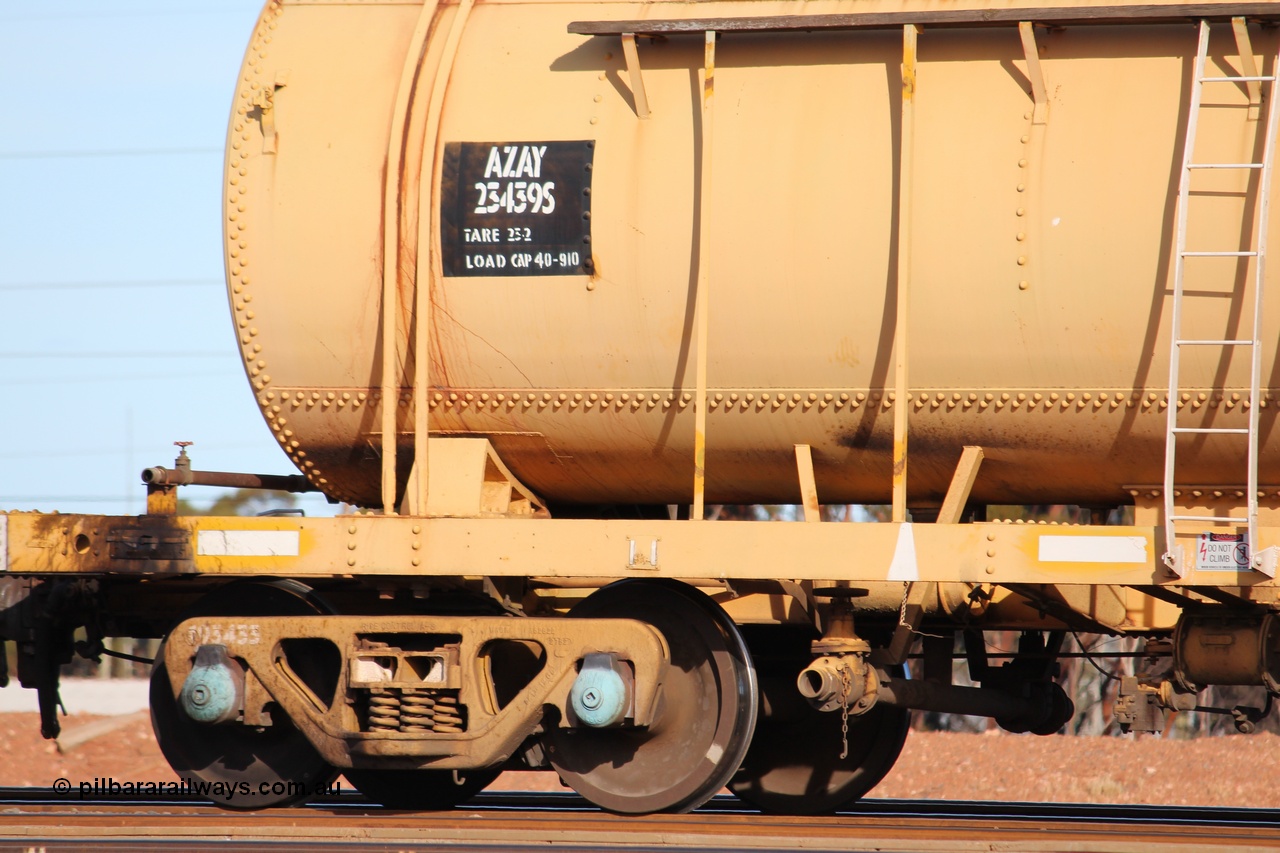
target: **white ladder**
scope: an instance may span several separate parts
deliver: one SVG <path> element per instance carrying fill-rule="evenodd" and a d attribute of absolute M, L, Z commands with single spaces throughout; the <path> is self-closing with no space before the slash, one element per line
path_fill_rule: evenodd
<path fill-rule="evenodd" d="M 1183 547 L 1175 542 L 1175 521 L 1247 524 L 1251 567 L 1271 577 L 1275 576 L 1277 549 L 1272 547 L 1256 553 L 1258 510 L 1258 434 L 1261 364 L 1261 327 L 1270 187 L 1275 145 L 1276 105 L 1276 73 L 1280 56 L 1275 57 L 1272 76 L 1205 76 L 1210 27 L 1207 19 L 1199 23 L 1199 37 L 1179 188 L 1171 334 L 1170 370 L 1163 491 L 1166 547 L 1164 562 L 1180 577 L 1184 574 Z M 1188 434 L 1244 435 L 1248 440 L 1247 517 L 1203 515 L 1175 515 L 1174 503 L 1176 448 L 1177 436 Z M 1207 340 L 1182 338 L 1182 307 L 1184 292 L 1184 268 L 1186 259 L 1227 257 L 1255 257 L 1254 306 L 1251 338 L 1247 339 Z M 1182 427 L 1177 424 L 1180 355 L 1183 347 L 1250 347 L 1252 351 L 1247 428 Z M 1256 225 L 1251 251 L 1225 250 L 1186 250 L 1191 172 L 1202 169 L 1219 170 L 1261 170 Z M 1269 83 L 1267 119 L 1262 163 L 1194 163 L 1194 150 L 1203 89 L 1205 83 Z M 1242 20 L 1233 21 L 1238 33 L 1245 25 Z M 1251 55 L 1244 60 L 1246 69 L 1254 62 Z"/>

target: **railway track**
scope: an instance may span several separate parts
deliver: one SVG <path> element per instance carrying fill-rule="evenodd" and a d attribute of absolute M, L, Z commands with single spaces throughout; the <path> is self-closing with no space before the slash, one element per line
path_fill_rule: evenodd
<path fill-rule="evenodd" d="M 372 805 L 354 791 L 326 796 L 303 808 L 234 812 L 214 808 L 190 796 L 135 797 L 57 793 L 52 789 L 0 789 L 0 847 L 21 850 L 215 849 L 221 851 L 275 849 L 483 851 L 544 849 L 553 845 L 557 850 L 678 851 L 743 850 L 760 851 L 1060 851 L 1143 851 L 1158 849 L 1238 851 L 1280 849 L 1280 810 L 868 799 L 839 815 L 816 818 L 776 817 L 758 814 L 731 797 L 719 796 L 691 814 L 630 817 L 605 814 L 574 794 L 483 793 L 464 808 L 438 813 L 395 812 Z"/>

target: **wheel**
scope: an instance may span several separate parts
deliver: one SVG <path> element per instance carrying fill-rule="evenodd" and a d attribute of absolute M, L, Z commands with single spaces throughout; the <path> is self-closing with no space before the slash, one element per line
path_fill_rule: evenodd
<path fill-rule="evenodd" d="M 658 713 L 648 728 L 550 728 L 545 738 L 549 760 L 564 782 L 594 804 L 619 813 L 684 812 L 701 805 L 723 787 L 737 769 L 747 751 L 755 726 L 758 696 L 754 669 L 744 641 L 729 616 L 707 596 L 686 584 L 660 580 L 626 580 L 600 589 L 570 611 L 571 616 L 598 618 L 620 617 L 647 621 L 665 636 L 672 660 L 662 680 Z"/>
<path fill-rule="evenodd" d="M 752 746 L 737 775 L 729 783 L 730 790 L 742 800 L 765 813 L 803 815 L 832 813 L 864 796 L 887 775 L 900 754 L 909 729 L 910 715 L 907 710 L 879 705 L 863 716 L 849 718 L 849 754 L 843 761 L 839 756 L 842 746 L 840 714 L 815 711 L 807 722 L 760 722 Z"/>
<path fill-rule="evenodd" d="M 758 643 L 753 635 L 753 649 L 768 644 L 780 656 L 760 660 L 762 685 L 767 683 L 770 715 L 762 715 L 750 748 L 737 774 L 729 783 L 730 790 L 743 801 L 766 813 L 808 815 L 834 812 L 865 795 L 886 776 L 901 752 L 911 723 L 909 710 L 877 704 L 865 715 L 848 718 L 848 756 L 839 758 L 843 745 L 841 713 L 818 711 L 799 695 L 795 679 L 808 663 L 808 638 L 766 628 Z"/>
<path fill-rule="evenodd" d="M 404 770 L 351 769 L 343 771 L 347 780 L 367 798 L 387 808 L 420 811 L 446 810 L 469 800 L 495 780 L 501 771 L 496 769 L 458 771 L 463 783 L 457 785 L 453 771 L 431 770 Z"/>
<path fill-rule="evenodd" d="M 320 757 L 288 718 L 274 719 L 272 725 L 257 730 L 240 724 L 207 725 L 193 721 L 179 707 L 171 689 L 162 646 L 151 674 L 150 701 L 153 731 L 163 755 L 179 778 L 190 779 L 199 792 L 219 806 L 236 809 L 252 809 L 301 803 L 332 783 L 338 772 Z M 200 600 L 184 617 L 221 615 L 242 616 L 310 615 L 329 612 L 307 586 L 289 581 L 231 583 Z"/>

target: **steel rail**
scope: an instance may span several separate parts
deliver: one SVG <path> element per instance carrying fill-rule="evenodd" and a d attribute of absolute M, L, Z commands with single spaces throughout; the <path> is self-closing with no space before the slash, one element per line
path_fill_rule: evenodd
<path fill-rule="evenodd" d="M 1200 827 L 1264 827 L 1276 830 L 1280 838 L 1280 808 L 988 801 L 982 800 L 928 800 L 880 798 L 865 798 L 833 816 L 786 820 L 829 820 L 844 817 L 897 817 L 1070 822 L 1103 822 L 1132 825 Z M 152 795 L 143 796 L 103 793 L 82 797 L 76 791 L 60 794 L 49 788 L 27 787 L 0 787 L 0 807 L 43 806 L 195 807 L 219 816 L 235 814 L 210 806 L 208 801 L 194 794 Z M 603 810 L 573 792 L 484 791 L 455 812 L 585 812 L 604 814 Z M 304 810 L 353 809 L 390 812 L 352 789 L 316 797 L 305 805 Z M 731 795 L 720 794 L 692 813 L 705 815 L 720 814 L 764 815 Z"/>
<path fill-rule="evenodd" d="M 522 851 L 543 850 L 686 851 L 752 850 L 756 853 L 875 849 L 889 851 L 1069 850 L 1125 853 L 1158 849 L 1185 851 L 1232 851 L 1280 848 L 1280 810 L 867 799 L 839 815 L 808 817 L 769 816 L 753 812 L 732 797 L 720 796 L 690 815 L 621 816 L 604 813 L 573 793 L 486 792 L 464 807 L 448 812 L 418 813 L 380 809 L 351 791 L 319 799 L 307 808 L 230 812 L 186 798 L 80 798 L 46 789 L 0 789 L 0 844 L 46 849 L 217 849 L 341 850 Z"/>

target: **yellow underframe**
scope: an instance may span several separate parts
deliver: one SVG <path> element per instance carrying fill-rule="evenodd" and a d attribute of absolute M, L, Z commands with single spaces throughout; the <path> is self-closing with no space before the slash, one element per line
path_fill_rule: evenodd
<path fill-rule="evenodd" d="M 917 581 L 1040 584 L 1210 586 L 1218 588 L 1275 588 L 1277 583 L 1256 572 L 1189 572 L 1177 579 L 1159 560 L 1165 549 L 1162 530 L 1153 526 L 1062 526 L 985 523 L 955 525 L 915 524 L 653 521 L 345 516 L 335 518 L 106 516 L 0 513 L 0 569 L 11 574 L 249 575 L 320 576 L 519 576 L 568 578 L 637 577 L 875 581 Z M 1280 542 L 1280 528 L 1262 528 L 1259 545 Z"/>

